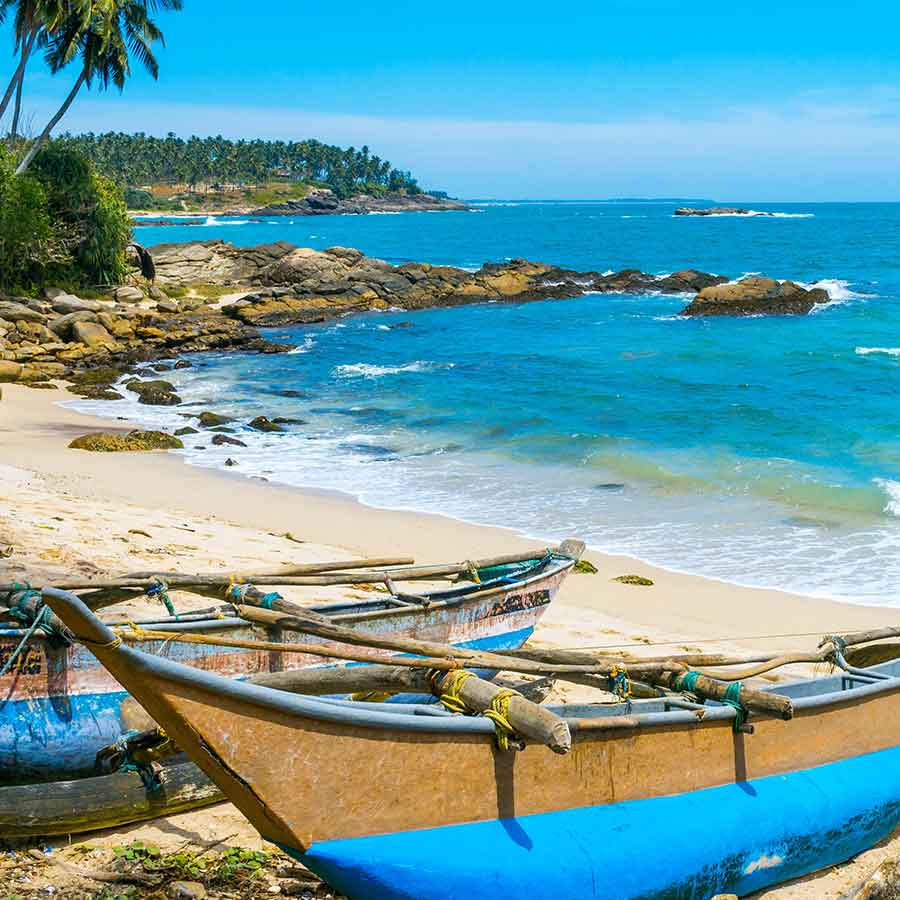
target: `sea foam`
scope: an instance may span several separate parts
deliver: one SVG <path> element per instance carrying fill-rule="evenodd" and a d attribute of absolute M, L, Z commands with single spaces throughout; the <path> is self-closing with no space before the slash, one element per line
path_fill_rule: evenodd
<path fill-rule="evenodd" d="M 380 366 L 372 364 L 362 363 L 340 365 L 334 368 L 333 374 L 342 378 L 376 378 L 394 374 L 407 373 L 423 373 L 442 368 L 453 368 L 455 363 L 442 363 L 427 361 L 415 361 L 401 366 Z"/>
<path fill-rule="evenodd" d="M 900 347 L 866 347 L 860 346 L 855 348 L 855 353 L 859 355 L 882 354 L 894 357 L 900 357 Z"/>

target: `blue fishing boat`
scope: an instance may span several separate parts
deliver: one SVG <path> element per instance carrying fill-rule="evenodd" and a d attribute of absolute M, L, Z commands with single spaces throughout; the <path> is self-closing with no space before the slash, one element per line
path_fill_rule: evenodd
<path fill-rule="evenodd" d="M 890 662 L 755 693 L 781 714 L 745 722 L 741 688 L 721 703 L 700 704 L 669 697 L 604 706 L 567 706 L 556 711 L 570 729 L 571 749 L 563 756 L 535 743 L 516 753 L 503 752 L 495 745 L 495 724 L 486 717 L 461 716 L 414 704 L 390 706 L 303 697 L 230 680 L 127 647 L 73 596 L 47 590 L 48 603 L 260 832 L 353 900 L 448 900 L 527 896 L 533 900 L 568 898 L 705 900 L 719 893 L 747 894 L 848 859 L 890 834 L 900 821 L 900 662 Z"/>
<path fill-rule="evenodd" d="M 0 782 L 51 781 L 93 774 L 96 753 L 134 727 L 128 694 L 83 644 L 60 641 L 38 629 L 28 638 L 24 628 L 0 629 L 0 668 L 13 661 L 0 679 Z M 528 639 L 583 549 L 581 542 L 567 542 L 563 547 L 514 562 L 473 568 L 473 582 L 411 596 L 397 591 L 363 601 L 312 606 L 307 609 L 338 625 L 349 625 L 363 633 L 380 633 L 439 641 L 471 648 L 506 649 L 519 647 Z M 335 663 L 313 653 L 282 652 L 200 644 L 187 644 L 161 639 L 146 644 L 147 651 L 187 666 L 229 678 L 250 679 L 267 673 Z M 137 622 L 140 627 L 175 636 L 187 632 L 244 640 L 259 638 L 261 630 L 240 617 L 217 615 Z M 335 642 L 262 630 L 262 635 L 289 643 L 304 642 L 334 648 Z"/>

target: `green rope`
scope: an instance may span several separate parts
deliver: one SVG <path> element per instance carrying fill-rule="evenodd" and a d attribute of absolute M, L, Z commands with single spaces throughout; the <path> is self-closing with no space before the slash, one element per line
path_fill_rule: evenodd
<path fill-rule="evenodd" d="M 42 625 L 43 613 L 52 611 L 47 607 L 42 610 L 41 615 L 37 615 L 34 619 L 23 637 L 7 661 L 0 670 L 0 677 L 5 676 L 12 668 L 15 663 L 18 659 L 21 652 L 34 633 Z"/>
<path fill-rule="evenodd" d="M 742 683 L 738 681 L 730 684 L 720 702 L 724 705 L 732 707 L 735 711 L 735 716 L 733 724 L 733 730 L 738 733 L 748 717 L 748 709 L 740 702 L 740 694 L 742 687 Z"/>
<path fill-rule="evenodd" d="M 700 673 L 692 671 L 688 671 L 677 677 L 673 685 L 675 690 L 693 693 L 695 689 L 697 681 L 700 677 Z"/>

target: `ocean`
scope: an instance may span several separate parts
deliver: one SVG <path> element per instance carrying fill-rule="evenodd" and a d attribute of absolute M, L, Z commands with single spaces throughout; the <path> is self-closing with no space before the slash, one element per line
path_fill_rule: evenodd
<path fill-rule="evenodd" d="M 324 324 L 273 330 L 269 336 L 298 344 L 289 355 L 218 354 L 193 357 L 194 368 L 166 374 L 190 407 L 155 408 L 124 401 L 72 403 L 78 409 L 171 428 L 185 425 L 184 412 L 205 408 L 247 420 L 259 414 L 300 419 L 282 435 L 239 430 L 248 447 L 210 447 L 208 435 L 187 436 L 184 455 L 191 464 L 220 468 L 229 456 L 239 463 L 232 471 L 293 485 L 344 491 L 371 505 L 423 510 L 512 528 L 548 541 L 577 535 L 596 548 L 727 581 L 855 602 L 900 606 L 900 204 L 735 204 L 778 213 L 775 217 L 674 218 L 674 203 L 555 202 L 481 203 L 468 212 L 251 220 L 210 218 L 204 226 L 141 227 L 136 236 L 143 244 L 221 238 L 246 246 L 281 239 L 320 249 L 340 243 L 396 263 L 413 260 L 475 268 L 483 262 L 525 257 L 588 271 L 633 267 L 660 274 L 690 267 L 734 277 L 753 272 L 825 287 L 832 301 L 806 318 L 679 319 L 688 296 L 599 295 L 518 305 L 489 304 L 453 309 L 375 312 Z"/>

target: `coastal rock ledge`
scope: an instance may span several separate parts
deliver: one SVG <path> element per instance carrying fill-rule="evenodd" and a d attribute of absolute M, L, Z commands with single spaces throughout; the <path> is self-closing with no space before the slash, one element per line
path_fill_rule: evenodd
<path fill-rule="evenodd" d="M 744 316 L 767 315 L 806 315 L 818 305 L 829 302 L 829 294 L 822 288 L 807 289 L 791 281 L 780 282 L 770 278 L 751 277 L 737 281 L 703 288 L 683 312 L 683 316 Z"/>

